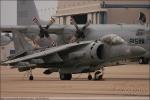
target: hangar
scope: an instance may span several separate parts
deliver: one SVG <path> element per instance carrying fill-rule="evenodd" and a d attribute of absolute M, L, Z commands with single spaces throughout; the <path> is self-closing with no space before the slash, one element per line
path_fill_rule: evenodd
<path fill-rule="evenodd" d="M 80 0 L 82 1 L 76 0 L 68 0 L 70 1 L 64 0 L 59 0 L 58 2 L 58 6 L 56 14 L 56 17 L 58 17 L 57 23 L 62 24 L 70 24 L 70 17 L 73 17 L 79 25 L 80 24 L 85 24 L 87 20 L 91 20 L 93 24 L 118 24 L 122 23 L 131 24 L 136 24 L 138 20 L 139 14 L 141 12 L 143 12 L 146 16 L 147 20 L 147 24 L 150 19 L 149 17 L 150 13 L 149 8 L 150 10 L 150 1 L 148 0 Z"/>

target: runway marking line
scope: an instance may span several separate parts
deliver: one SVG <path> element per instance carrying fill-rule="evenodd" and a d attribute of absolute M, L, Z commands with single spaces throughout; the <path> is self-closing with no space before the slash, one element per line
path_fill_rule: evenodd
<path fill-rule="evenodd" d="M 141 97 L 137 96 L 133 97 L 131 96 L 129 97 L 2 97 L 1 100 L 149 100 L 150 98 L 148 97 Z"/>

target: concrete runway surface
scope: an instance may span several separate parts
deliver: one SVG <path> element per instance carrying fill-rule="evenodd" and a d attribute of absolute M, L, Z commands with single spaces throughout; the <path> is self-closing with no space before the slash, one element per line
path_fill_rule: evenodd
<path fill-rule="evenodd" d="M 67 100 L 73 100 L 71 97 L 82 98 L 87 98 L 106 97 L 135 97 L 139 100 L 148 100 L 149 95 L 150 93 L 149 89 L 150 83 L 149 84 L 150 75 L 149 70 L 150 72 L 150 66 L 148 65 L 130 64 L 126 64 L 128 65 L 122 65 L 109 67 L 105 68 L 104 73 L 104 80 L 100 81 L 95 81 L 91 80 L 91 81 L 87 80 L 87 75 L 89 74 L 79 74 L 73 75 L 73 79 L 70 81 L 63 81 L 59 80 L 59 74 L 57 73 L 53 73 L 49 76 L 44 75 L 43 73 L 44 69 L 37 69 L 33 70 L 34 80 L 30 82 L 25 76 L 25 72 L 21 73 L 16 69 L 10 69 L 9 66 L 1 66 L 1 97 L 48 97 L 52 98 L 58 97 L 56 98 L 66 97 L 70 97 L 71 98 Z M 118 100 L 120 99 L 116 99 L 114 100 Z M 87 100 L 89 99 L 84 99 Z M 130 99 L 125 99 L 128 100 Z"/>

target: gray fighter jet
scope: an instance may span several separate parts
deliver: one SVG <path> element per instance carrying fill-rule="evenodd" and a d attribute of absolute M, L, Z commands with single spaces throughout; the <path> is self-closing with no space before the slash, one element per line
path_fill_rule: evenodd
<path fill-rule="evenodd" d="M 145 49 L 141 47 L 137 46 L 129 46 L 123 39 L 116 35 L 112 34 L 113 35 L 108 35 L 102 38 L 101 41 L 97 40 L 93 41 L 82 41 L 65 44 L 53 47 L 48 47 L 36 48 L 38 49 L 33 48 L 31 44 L 26 40 L 24 35 L 16 31 L 13 35 L 13 39 L 15 48 L 16 50 L 16 54 L 10 57 L 8 61 L 3 62 L 3 64 L 8 64 L 14 66 L 13 68 L 17 68 L 21 72 L 28 71 L 29 80 L 33 80 L 32 69 L 39 68 L 44 68 L 46 69 L 43 73 L 48 75 L 54 72 L 59 72 L 61 81 L 62 80 L 71 80 L 72 76 L 72 74 L 83 73 L 89 73 L 88 78 L 90 80 L 92 79 L 92 75 L 90 74 L 91 72 L 95 72 L 94 77 L 93 79 L 97 80 L 101 80 L 103 76 L 103 68 L 107 63 L 120 60 L 120 59 L 129 58 L 140 56 L 144 54 L 145 53 Z"/>

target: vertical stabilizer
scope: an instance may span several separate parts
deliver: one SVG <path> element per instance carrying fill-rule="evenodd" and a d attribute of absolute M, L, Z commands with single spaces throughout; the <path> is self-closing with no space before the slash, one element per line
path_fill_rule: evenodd
<path fill-rule="evenodd" d="M 18 31 L 14 31 L 13 34 L 14 32 L 13 36 L 14 46 L 16 51 L 16 55 L 17 54 L 23 53 L 29 50 L 33 49 L 31 44 L 26 40 L 24 34 L 19 33 Z"/>
<path fill-rule="evenodd" d="M 33 22 L 32 21 L 33 17 L 36 17 L 39 21 L 39 17 L 38 13 L 34 0 L 17 0 L 17 24 L 20 25 L 33 25 Z"/>

